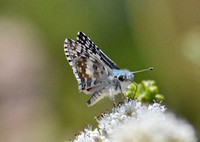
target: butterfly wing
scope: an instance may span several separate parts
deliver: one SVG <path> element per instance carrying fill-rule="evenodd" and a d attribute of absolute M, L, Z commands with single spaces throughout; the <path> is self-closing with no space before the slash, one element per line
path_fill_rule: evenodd
<path fill-rule="evenodd" d="M 88 49 L 84 46 L 70 39 L 66 39 L 65 41 L 64 48 L 65 54 L 68 61 L 73 70 L 75 76 L 78 82 L 80 91 L 86 90 L 85 93 L 87 94 L 91 94 L 95 91 L 96 91 L 93 87 L 103 84 L 108 81 L 108 77 L 111 73 L 112 75 L 112 71 L 103 64 L 93 53 L 90 49 Z"/>
<path fill-rule="evenodd" d="M 84 33 L 80 32 L 78 32 L 77 37 L 77 42 L 86 47 L 86 49 L 90 50 L 94 55 L 95 56 L 101 61 L 103 61 L 109 68 L 114 69 L 119 69 L 119 68 L 116 63 L 115 63 L 107 56 L 91 41 L 89 37 L 87 37 Z"/>

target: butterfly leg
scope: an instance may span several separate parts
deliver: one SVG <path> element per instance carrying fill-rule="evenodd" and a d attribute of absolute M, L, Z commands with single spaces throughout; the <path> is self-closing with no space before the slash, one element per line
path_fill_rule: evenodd
<path fill-rule="evenodd" d="M 118 87 L 119 85 L 120 92 L 122 96 L 123 101 L 125 99 L 122 91 L 121 85 L 119 83 Z"/>
<path fill-rule="evenodd" d="M 115 98 L 113 92 L 114 87 L 112 85 L 109 89 L 109 97 L 112 102 L 113 102 L 113 106 L 115 109 L 116 105 Z"/>
<path fill-rule="evenodd" d="M 123 101 L 118 103 L 118 105 L 119 107 L 122 103 L 123 105 L 123 102 L 125 99 L 124 95 L 122 91 L 122 89 L 120 83 L 118 83 L 117 86 L 116 91 L 118 88 L 118 86 L 122 97 L 122 99 Z"/>

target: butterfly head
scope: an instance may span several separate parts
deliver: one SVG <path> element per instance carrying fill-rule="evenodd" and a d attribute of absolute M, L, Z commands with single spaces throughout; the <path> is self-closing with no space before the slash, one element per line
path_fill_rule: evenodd
<path fill-rule="evenodd" d="M 116 79 L 120 82 L 133 82 L 134 77 L 133 73 L 128 70 L 114 70 L 113 73 L 114 71 L 114 75 Z"/>

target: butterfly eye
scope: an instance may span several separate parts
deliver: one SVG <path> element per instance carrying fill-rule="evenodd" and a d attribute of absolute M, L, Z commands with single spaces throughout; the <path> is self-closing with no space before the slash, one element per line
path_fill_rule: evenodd
<path fill-rule="evenodd" d="M 119 81 L 124 81 L 124 76 L 123 75 L 119 75 L 118 78 Z"/>

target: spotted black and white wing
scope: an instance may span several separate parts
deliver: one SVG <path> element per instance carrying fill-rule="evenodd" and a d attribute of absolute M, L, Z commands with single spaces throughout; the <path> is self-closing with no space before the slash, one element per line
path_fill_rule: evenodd
<path fill-rule="evenodd" d="M 100 100 L 105 95 L 103 91 L 109 82 L 109 76 L 113 76 L 112 68 L 113 69 L 119 69 L 119 67 L 112 61 L 96 46 L 94 44 L 86 35 L 80 32 L 79 32 L 77 36 L 77 42 L 73 40 L 69 39 L 65 39 L 64 49 L 66 57 L 69 63 L 72 68 L 79 85 L 79 90 L 82 91 L 87 94 L 92 94 L 90 100 L 86 103 L 90 106 L 94 104 Z"/>
<path fill-rule="evenodd" d="M 84 46 L 91 51 L 92 51 L 92 53 L 96 56 L 97 56 L 98 59 L 102 61 L 109 67 L 112 69 L 119 69 L 119 68 L 116 63 L 115 63 L 100 50 L 90 39 L 90 38 L 85 35 L 84 33 L 80 32 L 78 32 L 77 37 L 77 42 Z"/>
<path fill-rule="evenodd" d="M 107 80 L 107 77 L 111 74 L 111 70 L 107 69 L 109 68 L 104 67 L 104 65 L 91 51 L 84 46 L 70 39 L 66 39 L 65 42 L 64 48 L 67 60 L 72 68 L 79 85 L 79 89 L 80 91 L 85 90 L 92 87 L 97 86 L 95 85 L 100 84 Z"/>

